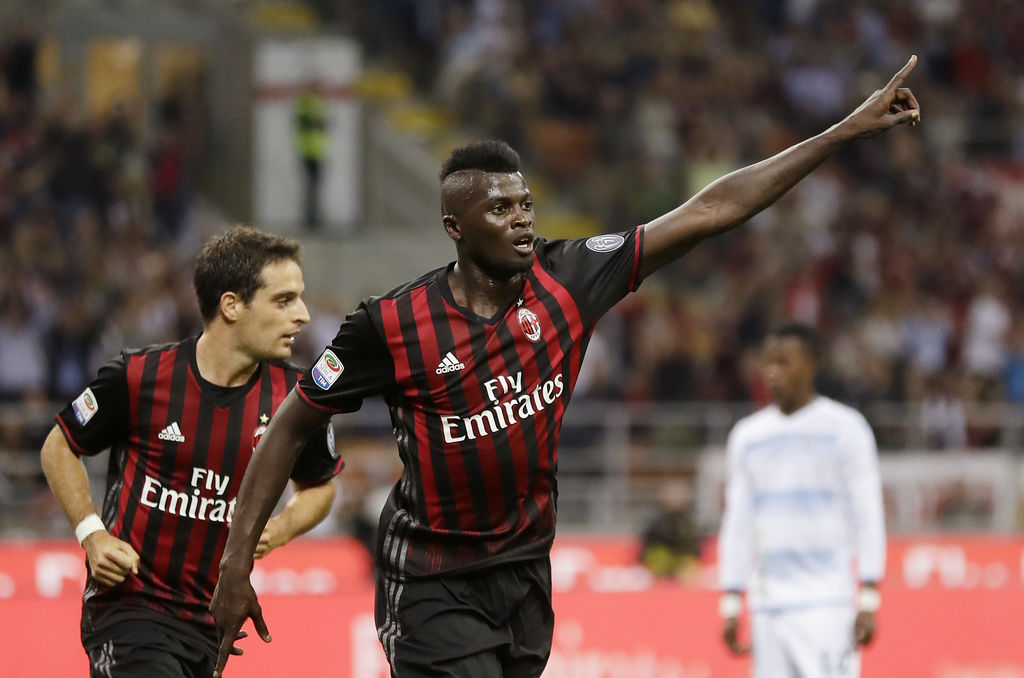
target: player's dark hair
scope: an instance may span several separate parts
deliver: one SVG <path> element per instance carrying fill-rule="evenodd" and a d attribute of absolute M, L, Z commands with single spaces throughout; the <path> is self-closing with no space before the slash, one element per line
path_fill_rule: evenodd
<path fill-rule="evenodd" d="M 806 325 L 798 323 L 786 323 L 772 330 L 768 334 L 769 337 L 782 338 L 793 338 L 799 341 L 803 345 L 804 349 L 815 364 L 819 363 L 821 359 L 823 350 L 821 340 L 817 332 L 812 328 Z"/>
<path fill-rule="evenodd" d="M 208 323 L 215 319 L 222 294 L 233 291 L 246 305 L 252 300 L 255 294 L 265 283 L 261 273 L 266 265 L 284 260 L 292 260 L 300 264 L 300 246 L 297 241 L 272 234 L 262 232 L 249 226 L 235 225 L 207 241 L 196 256 L 193 284 L 203 322 Z"/>
<path fill-rule="evenodd" d="M 441 167 L 440 176 L 441 181 L 453 173 L 465 170 L 478 170 L 486 172 L 517 172 L 520 168 L 520 158 L 518 153 L 506 142 L 498 140 L 483 140 L 460 147 L 452 151 Z"/>

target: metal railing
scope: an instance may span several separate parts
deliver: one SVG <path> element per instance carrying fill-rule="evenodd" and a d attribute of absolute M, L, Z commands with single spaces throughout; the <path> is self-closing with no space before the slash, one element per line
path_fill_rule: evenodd
<path fill-rule="evenodd" d="M 690 489 L 700 524 L 707 531 L 716 529 L 720 510 L 725 440 L 733 423 L 753 410 L 749 403 L 635 403 L 584 401 L 572 403 L 563 422 L 559 455 L 559 521 L 562 529 L 592 532 L 638 532 L 662 505 L 665 490 L 682 485 Z M 919 407 L 900 403 L 875 403 L 863 409 L 879 440 L 890 530 L 909 532 L 951 529 L 1006 531 L 1019 527 L 1024 511 L 1019 498 L 1024 481 L 1024 455 L 1020 444 L 1024 422 L 1024 407 L 1006 403 L 968 406 L 965 410 L 967 428 L 988 431 L 989 447 L 966 450 L 929 450 L 924 448 Z M 0 535 L 64 534 L 63 516 L 46 502 L 37 449 L 0 449 Z M 386 460 L 393 465 L 375 476 L 374 483 L 390 482 L 397 466 L 389 419 L 383 403 L 371 400 L 359 412 L 334 418 L 340 450 L 357 443 L 370 449 L 373 463 Z M 60 403 L 30 407 L 0 406 L 0 428 L 13 425 L 45 431 Z M 364 481 L 364 457 L 356 456 L 341 479 L 342 491 Z M 105 480 L 105 457 L 87 460 L 94 484 Z"/>

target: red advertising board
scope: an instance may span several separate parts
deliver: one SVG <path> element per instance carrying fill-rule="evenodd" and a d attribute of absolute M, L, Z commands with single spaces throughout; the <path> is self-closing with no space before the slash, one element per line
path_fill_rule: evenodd
<path fill-rule="evenodd" d="M 657 581 L 635 563 L 639 545 L 630 537 L 577 537 L 559 536 L 552 557 L 556 625 L 553 652 L 544 678 L 741 678 L 749 675 L 749 660 L 729 657 L 720 641 L 712 556 L 693 582 Z M 1024 613 L 1024 538 L 960 536 L 892 539 L 877 640 L 865 654 L 863 675 L 933 678 L 1024 678 L 1024 637 L 1019 627 Z M 274 678 L 285 675 L 389 678 L 374 628 L 370 566 L 365 552 L 353 541 L 304 539 L 278 551 L 258 564 L 254 577 L 274 641 L 267 647 L 253 635 L 245 641 L 246 655 L 232 658 L 226 675 Z M 84 569 L 82 552 L 73 542 L 12 542 L 0 544 L 0 657 L 4 657 L 2 675 L 11 677 L 87 675 L 86 659 L 78 640 L 80 596 Z"/>

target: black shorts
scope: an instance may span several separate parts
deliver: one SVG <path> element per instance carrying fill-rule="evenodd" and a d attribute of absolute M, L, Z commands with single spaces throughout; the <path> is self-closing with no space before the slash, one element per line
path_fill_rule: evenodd
<path fill-rule="evenodd" d="M 376 582 L 376 621 L 379 637 L 391 666 L 392 676 L 398 678 L 535 678 L 541 674 L 550 654 L 554 619 L 551 603 L 551 572 L 549 559 L 545 559 L 505 565 L 478 573 L 398 581 L 378 571 Z"/>
<path fill-rule="evenodd" d="M 89 657 L 91 678 L 210 678 L 216 665 L 217 646 L 211 643 L 209 636 L 199 632 L 189 633 L 180 628 L 145 619 L 128 619 L 107 625 L 93 633 L 83 636 L 83 645 Z"/>

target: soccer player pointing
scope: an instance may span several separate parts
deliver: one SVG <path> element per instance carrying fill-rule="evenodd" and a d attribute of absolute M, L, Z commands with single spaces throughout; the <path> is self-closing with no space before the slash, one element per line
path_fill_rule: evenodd
<path fill-rule="evenodd" d="M 650 274 L 707 238 L 730 230 L 772 203 L 844 144 L 920 118 L 917 101 L 902 84 L 917 60 L 913 58 L 885 86 L 832 128 L 771 158 L 718 179 L 681 206 L 641 227 L 587 239 L 550 241 L 535 235 L 532 197 L 515 152 L 502 142 L 482 142 L 454 150 L 441 170 L 442 223 L 456 250 L 456 260 L 381 296 L 366 299 L 346 319 L 309 374 L 286 399 L 265 434 L 244 477 L 211 608 L 221 638 L 218 675 L 231 655 L 243 652 L 232 643 L 247 616 L 265 641 L 270 637 L 249 579 L 253 550 L 308 434 L 334 413 L 355 411 L 366 397 L 381 396 L 388 405 L 403 472 L 382 512 L 376 550 L 376 623 L 394 676 L 539 677 L 550 653 L 553 624 L 549 554 L 555 531 L 557 445 L 561 422 L 594 325 L 602 315 Z"/>
<path fill-rule="evenodd" d="M 261 435 L 301 373 L 287 362 L 296 335 L 310 318 L 301 297 L 304 289 L 297 242 L 236 226 L 207 242 L 196 259 L 194 285 L 204 323 L 203 334 L 180 342 L 124 351 L 102 368 L 80 396 L 60 413 L 41 451 L 43 473 L 87 554 L 88 574 L 82 609 L 82 639 L 95 678 L 163 677 L 209 678 L 218 653 L 214 624 L 208 609 L 242 474 Z M 262 556 L 314 526 L 327 515 L 335 494 L 332 479 L 342 466 L 322 421 L 320 434 L 311 436 L 289 471 L 297 490 L 282 512 L 261 529 L 248 556 Z M 111 448 L 102 519 L 92 504 L 86 470 L 79 457 L 98 453 Z"/>

